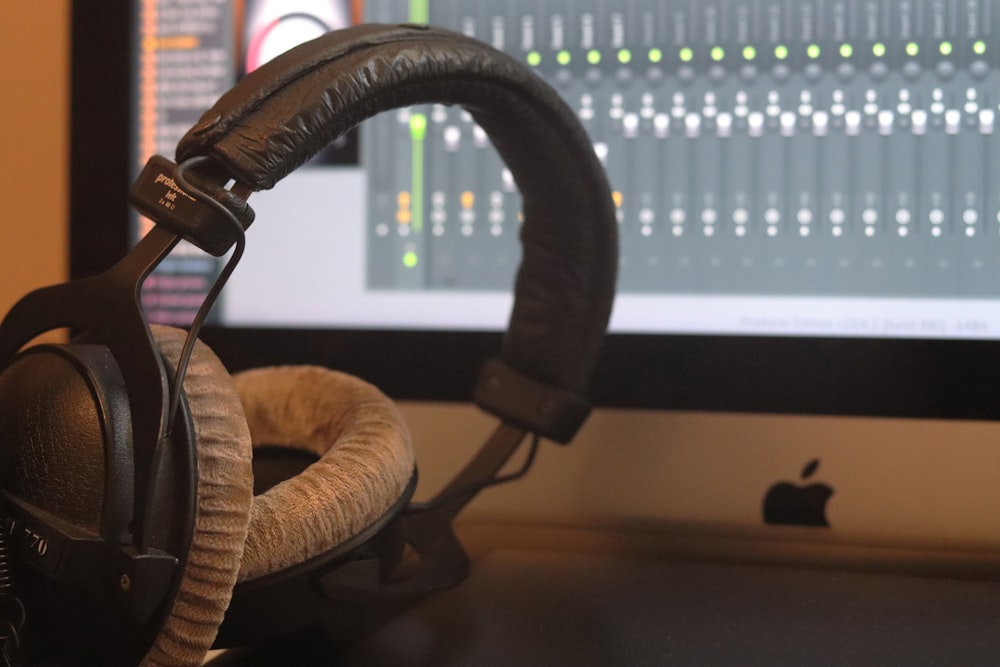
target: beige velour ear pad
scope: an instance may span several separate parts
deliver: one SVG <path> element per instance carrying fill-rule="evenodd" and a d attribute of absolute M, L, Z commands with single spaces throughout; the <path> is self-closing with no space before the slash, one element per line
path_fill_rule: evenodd
<path fill-rule="evenodd" d="M 254 445 L 283 446 L 307 451 L 321 458 L 295 477 L 283 481 L 253 499 L 250 526 L 238 580 L 250 580 L 302 562 L 344 542 L 381 518 L 400 498 L 415 471 L 410 435 L 395 404 L 375 387 L 355 377 L 316 366 L 289 366 L 247 371 L 233 376 L 242 401 Z"/>
<path fill-rule="evenodd" d="M 197 342 L 183 383 L 197 438 L 197 503 L 193 536 L 179 591 L 164 627 L 141 665 L 181 667 L 201 665 L 207 651 L 213 643 L 231 597 L 247 533 L 252 495 L 251 441 L 240 401 L 227 370 L 206 345 Z M 160 326 L 152 326 L 153 334 L 172 367 L 178 362 L 187 332 Z"/>

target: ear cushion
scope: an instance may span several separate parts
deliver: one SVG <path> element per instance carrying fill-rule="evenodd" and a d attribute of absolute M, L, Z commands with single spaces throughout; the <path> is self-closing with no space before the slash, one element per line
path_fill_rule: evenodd
<path fill-rule="evenodd" d="M 238 580 L 250 580 L 294 565 L 332 549 L 374 523 L 399 500 L 412 476 L 415 464 L 409 432 L 395 404 L 375 387 L 355 377 L 316 366 L 287 366 L 243 372 L 234 376 L 234 382 L 242 400 L 254 445 L 299 448 L 321 457 L 298 475 L 278 484 L 254 498 L 250 515 L 250 526 Z"/>
<path fill-rule="evenodd" d="M 240 401 L 227 371 L 208 347 L 199 342 L 195 346 L 184 383 L 187 402 L 193 420 L 197 445 L 197 502 L 193 536 L 179 591 L 164 627 L 141 665 L 195 666 L 202 663 L 206 651 L 211 647 L 230 601 L 247 533 L 252 491 L 251 441 Z M 174 368 L 180 355 L 187 332 L 154 325 L 152 331 L 164 355 Z"/>

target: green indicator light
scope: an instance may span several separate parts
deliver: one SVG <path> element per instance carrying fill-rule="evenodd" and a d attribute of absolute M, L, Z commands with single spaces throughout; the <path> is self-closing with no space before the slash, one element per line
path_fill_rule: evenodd
<path fill-rule="evenodd" d="M 409 5 L 409 23 L 426 24 L 429 22 L 429 0 L 410 0 Z"/>
<path fill-rule="evenodd" d="M 622 49 L 618 51 L 618 58 L 619 62 L 623 64 L 627 64 L 631 61 L 632 55 L 630 50 L 626 49 Z"/>
<path fill-rule="evenodd" d="M 752 45 L 748 45 L 743 48 L 742 52 L 744 59 L 749 61 L 754 59 L 756 55 L 756 50 Z"/>
<path fill-rule="evenodd" d="M 849 44 L 844 43 L 840 47 L 839 52 L 842 57 L 847 58 L 851 57 L 853 53 L 853 47 Z"/>
<path fill-rule="evenodd" d="M 913 57 L 919 54 L 919 45 L 915 42 L 908 42 L 905 48 L 906 55 Z"/>
<path fill-rule="evenodd" d="M 874 56 L 881 58 L 886 54 L 886 47 L 883 43 L 879 42 L 873 45 L 872 50 Z"/>
<path fill-rule="evenodd" d="M 716 61 L 720 61 L 725 57 L 725 52 L 723 48 L 716 46 L 711 49 L 710 54 L 711 58 Z"/>
<path fill-rule="evenodd" d="M 569 51 L 563 50 L 559 51 L 556 58 L 558 63 L 559 64 L 564 66 L 569 64 L 571 60 L 571 55 Z"/>
<path fill-rule="evenodd" d="M 416 252 L 412 251 L 407 251 L 403 256 L 402 261 L 404 266 L 411 269 L 416 267 L 418 263 L 418 256 Z"/>
<path fill-rule="evenodd" d="M 679 53 L 679 57 L 682 62 L 690 62 L 693 58 L 693 52 L 691 48 L 687 47 L 683 47 Z"/>
<path fill-rule="evenodd" d="M 589 64 L 594 65 L 598 65 L 601 61 L 602 57 L 600 51 L 596 50 L 589 50 L 586 57 Z"/>
<path fill-rule="evenodd" d="M 983 41 L 976 41 L 973 45 L 973 51 L 978 55 L 983 55 L 986 50 L 986 43 Z"/>
<path fill-rule="evenodd" d="M 807 48 L 807 56 L 812 59 L 815 59 L 819 57 L 821 52 L 819 45 L 815 44 L 810 44 Z"/>
<path fill-rule="evenodd" d="M 409 125 L 412 141 L 422 141 L 425 137 L 426 133 L 427 121 L 425 114 L 416 113 L 411 115 Z"/>
<path fill-rule="evenodd" d="M 779 60 L 783 60 L 787 58 L 789 53 L 788 48 L 783 45 L 776 45 L 774 52 L 775 57 Z"/>
<path fill-rule="evenodd" d="M 658 63 L 662 61 L 663 55 L 662 51 L 658 48 L 651 48 L 648 53 L 648 57 L 651 63 Z"/>
<path fill-rule="evenodd" d="M 423 200 L 424 184 L 424 143 L 427 127 L 427 119 L 425 115 L 420 113 L 413 113 L 410 118 L 409 126 L 411 135 L 411 209 L 412 213 L 411 226 L 414 231 L 418 233 L 422 231 Z"/>
<path fill-rule="evenodd" d="M 529 51 L 526 56 L 526 60 L 529 65 L 534 67 L 538 66 L 541 62 L 541 54 L 536 51 Z"/>
<path fill-rule="evenodd" d="M 953 47 L 952 43 L 947 41 L 943 41 L 939 46 L 940 53 L 945 56 L 951 55 L 952 51 L 953 51 Z"/>

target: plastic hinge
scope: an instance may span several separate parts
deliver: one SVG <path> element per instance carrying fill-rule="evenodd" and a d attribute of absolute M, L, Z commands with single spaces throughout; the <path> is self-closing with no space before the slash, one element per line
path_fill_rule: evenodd
<path fill-rule="evenodd" d="M 589 414 L 591 406 L 587 400 L 577 394 L 545 384 L 515 370 L 500 360 L 493 359 L 487 362 L 481 372 L 476 387 L 473 399 L 479 407 L 511 424 L 521 427 L 548 439 L 564 444 L 570 442 Z"/>
<path fill-rule="evenodd" d="M 178 165 L 159 154 L 150 158 L 130 190 L 130 201 L 142 214 L 193 244 L 205 252 L 217 257 L 225 254 L 237 240 L 238 233 L 231 218 L 210 203 L 201 200 L 181 187 L 177 174 Z M 220 187 L 205 185 L 199 182 L 197 186 L 205 191 L 230 212 L 245 230 L 253 221 L 254 213 L 245 201 Z"/>

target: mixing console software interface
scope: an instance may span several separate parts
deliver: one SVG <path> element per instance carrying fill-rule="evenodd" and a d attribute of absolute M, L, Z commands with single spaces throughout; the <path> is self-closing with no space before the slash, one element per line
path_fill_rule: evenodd
<path fill-rule="evenodd" d="M 246 3 L 242 18 L 222 3 L 205 0 L 200 22 L 207 32 L 196 43 L 215 44 L 217 81 L 206 97 L 222 92 L 243 72 L 289 44 L 352 21 L 427 22 L 468 34 L 512 55 L 554 86 L 585 126 L 612 185 L 621 240 L 620 329 L 900 335 L 1000 336 L 992 305 L 1000 293 L 1000 72 L 1000 51 L 991 30 L 1000 17 L 1000 0 L 413 0 L 367 0 L 360 15 L 357 3 Z M 326 192 L 334 191 L 340 173 L 348 196 L 365 193 L 358 212 L 359 292 L 384 295 L 493 294 L 509 290 L 519 254 L 520 195 L 485 134 L 462 108 L 428 105 L 381 114 L 303 171 L 328 172 Z M 192 32 L 163 22 L 198 3 L 162 1 L 148 27 L 146 55 L 167 63 L 185 51 L 169 44 Z M 646 312 L 681 304 L 705 310 L 691 322 L 642 322 Z M 161 144 L 187 124 L 163 121 L 153 133 Z M 163 90 L 146 101 L 164 109 Z M 170 67 L 151 75 L 169 84 Z M 889 312 L 891 321 L 871 315 Z"/>

